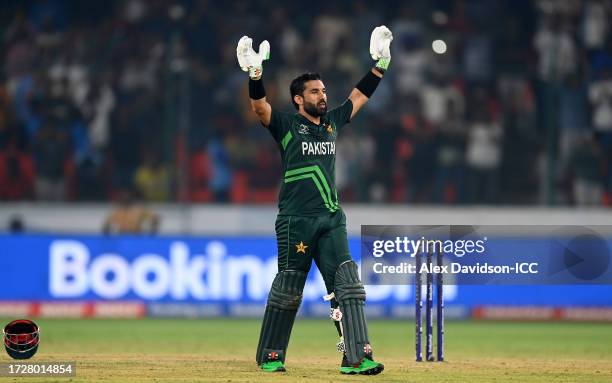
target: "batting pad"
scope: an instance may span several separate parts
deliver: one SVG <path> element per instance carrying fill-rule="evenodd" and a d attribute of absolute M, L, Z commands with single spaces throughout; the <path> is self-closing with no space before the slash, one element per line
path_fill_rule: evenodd
<path fill-rule="evenodd" d="M 342 324 L 344 332 L 344 340 L 346 348 L 346 355 L 348 363 L 352 365 L 359 365 L 366 355 L 371 355 L 371 348 L 369 344 L 367 328 L 364 311 L 366 293 L 364 287 L 359 278 L 358 267 L 354 261 L 348 261 L 341 264 L 338 268 L 335 278 L 335 296 L 338 301 L 342 314 Z"/>
<path fill-rule="evenodd" d="M 298 309 L 301 303 L 303 290 L 307 275 L 304 271 L 286 270 L 278 273 L 274 280 L 269 294 L 259 339 L 256 357 L 257 363 L 261 364 L 267 361 L 274 360 L 279 360 L 284 362 L 287 348 L 291 332 Z"/>

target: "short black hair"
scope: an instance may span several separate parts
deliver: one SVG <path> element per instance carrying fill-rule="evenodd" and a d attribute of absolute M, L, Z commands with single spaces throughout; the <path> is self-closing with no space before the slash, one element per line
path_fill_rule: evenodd
<path fill-rule="evenodd" d="M 296 109 L 299 109 L 299 105 L 294 101 L 294 96 L 299 95 L 303 96 L 303 93 L 305 89 L 305 83 L 309 81 L 316 80 L 321 80 L 321 76 L 317 73 L 306 72 L 292 80 L 290 87 L 291 101 Z"/>

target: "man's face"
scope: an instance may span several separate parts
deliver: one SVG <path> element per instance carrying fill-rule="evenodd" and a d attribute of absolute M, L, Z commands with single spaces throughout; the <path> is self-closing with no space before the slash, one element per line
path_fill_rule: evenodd
<path fill-rule="evenodd" d="M 303 98 L 303 103 L 304 111 L 310 115 L 316 117 L 320 117 L 325 115 L 327 111 L 327 99 L 325 86 L 321 80 L 310 80 L 305 83 L 305 87 L 302 98 Z"/>

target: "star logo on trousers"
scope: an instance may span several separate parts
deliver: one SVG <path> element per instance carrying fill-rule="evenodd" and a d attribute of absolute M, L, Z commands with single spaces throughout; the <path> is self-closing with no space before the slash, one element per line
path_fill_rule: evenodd
<path fill-rule="evenodd" d="M 302 240 L 299 244 L 295 245 L 296 247 L 296 253 L 300 253 L 300 252 L 305 254 L 306 253 L 306 249 L 308 246 L 303 244 Z"/>

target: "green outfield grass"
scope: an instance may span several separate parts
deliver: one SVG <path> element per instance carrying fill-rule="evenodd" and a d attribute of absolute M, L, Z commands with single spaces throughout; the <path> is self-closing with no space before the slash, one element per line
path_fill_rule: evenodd
<path fill-rule="evenodd" d="M 446 363 L 414 363 L 414 321 L 370 321 L 370 334 L 376 358 L 386 364 L 384 374 L 375 377 L 343 376 L 338 373 L 340 355 L 334 350 L 337 339 L 333 325 L 327 320 L 307 320 L 298 318 L 288 352 L 287 364 L 288 372 L 272 374 L 260 372 L 253 361 L 260 324 L 260 320 L 63 320 L 38 320 L 42 333 L 41 346 L 33 361 L 77 361 L 77 378 L 44 378 L 45 382 L 273 382 L 327 382 L 350 381 L 413 382 L 612 382 L 612 326 L 608 324 L 582 323 L 448 322 L 446 328 Z M 23 382 L 42 382 L 41 378 L 0 378 L 6 381 Z M 3 352 L 0 362 L 10 361 L 9 357 Z"/>

